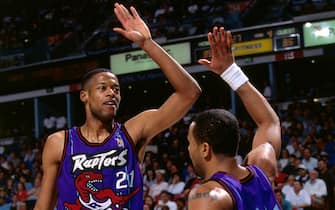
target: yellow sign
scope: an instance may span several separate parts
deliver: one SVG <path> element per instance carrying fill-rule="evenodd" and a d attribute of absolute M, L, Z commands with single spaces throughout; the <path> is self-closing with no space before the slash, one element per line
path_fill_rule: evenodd
<path fill-rule="evenodd" d="M 239 43 L 233 44 L 233 51 L 235 56 L 241 56 L 255 54 L 269 52 L 273 51 L 272 50 L 272 39 L 259 39 L 259 40 L 243 42 Z"/>

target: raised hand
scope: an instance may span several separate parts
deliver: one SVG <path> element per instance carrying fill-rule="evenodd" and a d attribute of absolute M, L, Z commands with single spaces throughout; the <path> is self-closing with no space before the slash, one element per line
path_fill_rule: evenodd
<path fill-rule="evenodd" d="M 142 19 L 141 18 L 134 7 L 130 7 L 130 13 L 129 11 L 124 5 L 117 3 L 115 3 L 114 11 L 116 16 L 122 25 L 123 29 L 118 27 L 113 28 L 114 31 L 119 33 L 128 39 L 134 42 L 140 46 L 141 47 L 143 46 L 145 41 L 151 39 L 151 34 L 149 29 Z"/>
<path fill-rule="evenodd" d="M 214 27 L 212 32 L 209 32 L 207 36 L 210 45 L 211 53 L 211 60 L 205 59 L 199 59 L 198 62 L 203 65 L 207 66 L 210 70 L 214 72 L 214 73 L 221 74 L 233 63 L 234 63 L 234 59 L 231 48 L 232 46 L 232 36 L 230 31 L 225 31 L 223 27 L 217 28 L 219 27 Z"/>

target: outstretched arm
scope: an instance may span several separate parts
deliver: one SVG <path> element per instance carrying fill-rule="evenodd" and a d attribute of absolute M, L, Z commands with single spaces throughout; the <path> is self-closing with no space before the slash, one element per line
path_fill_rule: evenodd
<path fill-rule="evenodd" d="M 150 32 L 147 26 L 138 14 L 134 7 L 130 7 L 130 11 L 121 4 L 116 3 L 114 11 L 117 17 L 121 23 L 123 28 L 114 28 L 114 30 L 135 43 L 140 47 L 158 64 L 175 91 L 165 102 L 159 109 L 149 110 L 142 113 L 127 121 L 125 125 L 128 131 L 137 144 L 139 139 L 144 139 L 146 143 L 153 137 L 163 130 L 171 126 L 183 117 L 191 107 L 200 95 L 201 90 L 198 84 L 187 72 L 182 66 L 178 63 L 161 47 L 152 39 Z"/>
<path fill-rule="evenodd" d="M 212 56 L 210 60 L 200 58 L 199 63 L 207 66 L 210 70 L 219 75 L 237 92 L 248 112 L 258 127 L 253 140 L 252 151 L 256 153 L 251 157 L 248 156 L 249 163 L 258 164 L 265 161 L 257 161 L 260 160 L 269 160 L 273 165 L 279 155 L 281 147 L 280 122 L 278 117 L 272 107 L 258 90 L 250 83 L 248 79 L 235 63 L 232 51 L 232 36 L 230 31 L 225 31 L 223 27 L 220 28 L 214 27 L 212 32 L 208 33 L 208 40 L 210 44 Z M 264 167 L 260 165 L 263 169 L 267 171 Z M 273 172 L 273 167 L 269 170 Z"/>

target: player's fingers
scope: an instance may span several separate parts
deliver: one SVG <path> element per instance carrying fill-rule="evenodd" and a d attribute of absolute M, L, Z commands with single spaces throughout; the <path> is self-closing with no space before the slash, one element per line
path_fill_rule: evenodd
<path fill-rule="evenodd" d="M 215 26 L 213 29 L 213 37 L 215 42 L 219 42 L 220 40 L 219 34 L 218 31 L 218 27 Z"/>
<path fill-rule="evenodd" d="M 120 7 L 123 13 L 123 15 L 126 19 L 130 19 L 131 17 L 131 16 L 127 8 L 122 4 L 120 4 Z"/>
<path fill-rule="evenodd" d="M 213 43 L 213 36 L 212 32 L 209 32 L 207 35 L 208 41 L 210 45 L 210 47 Z"/>
<path fill-rule="evenodd" d="M 232 35 L 230 31 L 227 31 L 226 33 L 226 37 L 225 37 L 227 45 L 226 43 L 226 46 L 227 52 L 232 53 Z"/>
<path fill-rule="evenodd" d="M 211 32 L 209 32 L 207 36 L 208 36 L 208 40 L 210 45 L 211 51 L 213 55 L 216 53 L 216 47 L 214 34 Z"/>
<path fill-rule="evenodd" d="M 115 2 L 114 12 L 119 21 L 123 24 L 126 18 L 125 17 L 121 7 L 120 4 L 116 3 Z"/>
<path fill-rule="evenodd" d="M 134 18 L 139 18 L 140 17 L 136 9 L 132 6 L 130 8 L 132 14 Z"/>
<path fill-rule="evenodd" d="M 224 43 L 225 41 L 225 31 L 224 27 L 220 27 L 219 30 L 220 44 Z"/>

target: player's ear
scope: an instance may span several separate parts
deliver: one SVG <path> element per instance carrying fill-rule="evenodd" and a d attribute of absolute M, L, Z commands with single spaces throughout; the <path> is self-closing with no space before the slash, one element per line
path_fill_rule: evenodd
<path fill-rule="evenodd" d="M 202 143 L 202 147 L 201 150 L 202 156 L 206 159 L 210 158 L 211 153 L 210 149 L 211 151 L 211 147 L 207 142 L 203 142 L 205 143 Z"/>
<path fill-rule="evenodd" d="M 86 90 L 81 90 L 80 93 L 80 100 L 84 103 L 88 102 L 87 101 L 88 95 L 88 91 Z"/>

